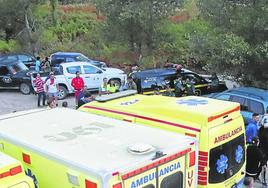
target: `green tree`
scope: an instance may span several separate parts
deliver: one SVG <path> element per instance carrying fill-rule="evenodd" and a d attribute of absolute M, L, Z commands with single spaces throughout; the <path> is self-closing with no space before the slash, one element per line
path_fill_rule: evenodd
<path fill-rule="evenodd" d="M 135 1 L 129 0 L 117 0 L 113 1 L 107 0 L 96 0 L 95 3 L 99 11 L 107 17 L 107 30 L 109 34 L 109 38 L 110 40 L 114 39 L 118 41 L 128 41 L 130 50 L 134 52 L 137 51 L 140 55 L 142 52 L 142 50 L 149 55 L 153 55 L 157 44 L 156 45 L 158 34 L 156 28 L 157 23 L 171 15 L 174 11 L 182 6 L 182 0 L 171 1 L 167 0 L 158 0 L 160 1 L 147 0 L 143 1 L 139 0 Z"/>
<path fill-rule="evenodd" d="M 221 51 L 221 58 L 215 59 L 214 67 L 231 72 L 236 77 L 241 79 L 245 84 L 250 85 L 261 86 L 257 83 L 262 82 L 261 87 L 267 87 L 268 83 L 264 86 L 268 77 L 267 74 L 263 74 L 266 66 L 267 69 L 267 54 L 268 18 L 268 11 L 267 0 L 228 0 L 230 1 L 222 0 L 215 1 L 213 0 L 199 0 L 198 3 L 201 14 L 201 17 L 209 21 L 214 26 L 214 30 L 218 33 L 220 37 L 218 41 L 222 43 L 211 46 L 212 49 L 217 49 L 217 45 Z M 209 60 L 213 59 L 213 55 Z"/>

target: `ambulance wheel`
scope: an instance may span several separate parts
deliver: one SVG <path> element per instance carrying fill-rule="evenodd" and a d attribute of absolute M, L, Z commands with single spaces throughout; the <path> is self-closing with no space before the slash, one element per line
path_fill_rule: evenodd
<path fill-rule="evenodd" d="M 63 86 L 59 86 L 58 99 L 61 100 L 65 99 L 67 97 L 68 93 L 67 89 L 65 89 L 67 88 Z"/>
<path fill-rule="evenodd" d="M 201 96 L 202 92 L 201 94 L 201 90 L 197 89 L 196 91 L 195 89 L 195 95 L 197 96 Z"/>
<path fill-rule="evenodd" d="M 31 88 L 29 84 L 25 83 L 21 83 L 19 87 L 20 92 L 25 95 L 29 95 L 31 92 Z"/>
<path fill-rule="evenodd" d="M 121 86 L 121 82 L 120 79 L 113 79 L 109 80 L 109 84 L 111 81 L 114 81 L 115 85 L 119 87 Z"/>

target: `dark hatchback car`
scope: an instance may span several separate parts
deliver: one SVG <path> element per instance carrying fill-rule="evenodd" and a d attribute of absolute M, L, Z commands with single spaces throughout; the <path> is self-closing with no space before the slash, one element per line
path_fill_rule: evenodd
<path fill-rule="evenodd" d="M 21 93 L 25 94 L 29 94 L 33 91 L 32 90 L 30 75 L 29 69 L 26 66 L 26 65 L 19 61 L 6 60 L 0 62 L 0 88 L 3 89 L 19 89 Z"/>
<path fill-rule="evenodd" d="M 81 53 L 73 52 L 56 52 L 50 56 L 51 61 L 51 65 L 55 67 L 62 63 L 73 62 L 88 62 L 95 66 L 102 68 L 106 67 L 106 64 L 103 62 L 98 61 L 94 60 L 92 60 L 87 57 Z"/>
<path fill-rule="evenodd" d="M 202 76 L 198 75 L 198 74 L 186 69 L 182 69 L 179 74 L 174 68 L 164 68 L 160 69 L 156 69 L 148 70 L 132 73 L 132 77 L 136 84 L 138 89 L 138 93 L 145 94 L 153 94 L 153 93 L 156 87 L 157 88 L 164 91 L 167 84 L 173 89 L 174 89 L 174 81 L 179 77 L 183 77 L 181 78 L 185 80 L 188 78 L 193 81 L 195 88 L 196 95 L 204 95 L 208 94 L 212 92 L 215 92 L 215 90 L 212 91 L 210 88 L 211 81 L 202 77 Z M 224 82 L 220 82 L 219 86 L 216 92 L 219 92 L 227 90 L 227 88 Z"/>
<path fill-rule="evenodd" d="M 32 55 L 25 53 L 11 53 L 13 54 L 8 54 L 0 55 L 0 62 L 3 61 L 20 61 L 28 67 L 28 68 L 36 66 L 35 65 L 35 61 L 36 61 L 35 57 L 32 56 Z"/>

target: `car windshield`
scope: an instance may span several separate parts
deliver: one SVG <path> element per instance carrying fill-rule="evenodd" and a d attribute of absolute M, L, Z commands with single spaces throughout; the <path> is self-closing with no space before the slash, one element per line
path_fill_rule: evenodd
<path fill-rule="evenodd" d="M 18 63 L 9 65 L 8 67 L 10 71 L 14 74 L 15 74 L 22 71 L 28 70 L 29 69 L 25 66 L 27 65 L 25 65 L 21 62 Z"/>
<path fill-rule="evenodd" d="M 81 54 L 82 55 L 79 55 L 75 57 L 76 61 L 79 61 L 84 62 L 82 61 L 86 62 L 91 60 L 85 56 Z"/>
<path fill-rule="evenodd" d="M 245 159 L 245 149 L 244 145 L 245 141 L 244 138 L 244 134 L 243 134 L 238 137 L 224 144 L 210 150 L 209 179 L 209 183 L 219 183 L 224 181 L 228 179 L 238 172 L 242 167 L 244 163 Z"/>

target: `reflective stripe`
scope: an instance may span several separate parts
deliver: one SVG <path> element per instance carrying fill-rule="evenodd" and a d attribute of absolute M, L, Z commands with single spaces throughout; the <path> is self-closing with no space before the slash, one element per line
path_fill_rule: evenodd
<path fill-rule="evenodd" d="M 130 113 L 129 113 L 113 110 L 98 107 L 90 106 L 85 106 L 82 108 L 87 108 L 96 110 L 108 112 L 118 114 L 125 115 L 146 120 L 156 122 L 165 124 L 173 126 L 178 127 L 185 129 L 191 130 L 197 132 L 201 132 L 201 129 L 196 128 L 187 126 L 186 125 L 182 125 L 180 124 L 167 121 L 154 118 L 138 115 Z"/>

